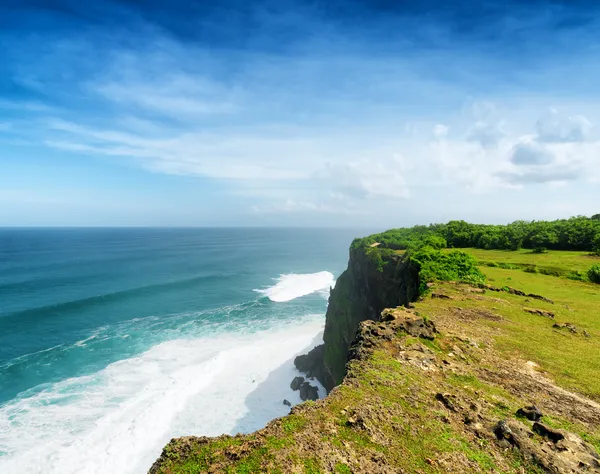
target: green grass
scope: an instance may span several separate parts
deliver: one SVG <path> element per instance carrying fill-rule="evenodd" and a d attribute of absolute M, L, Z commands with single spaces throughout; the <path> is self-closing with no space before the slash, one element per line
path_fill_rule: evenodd
<path fill-rule="evenodd" d="M 560 384 L 600 400 L 600 332 L 600 286 L 592 283 L 568 280 L 547 275 L 529 273 L 518 270 L 493 267 L 481 267 L 491 285 L 498 287 L 510 287 L 552 299 L 555 304 L 501 292 L 488 292 L 489 298 L 450 302 L 456 306 L 473 309 L 487 309 L 514 323 L 509 325 L 496 321 L 481 321 L 499 330 L 496 338 L 498 347 L 509 354 L 517 353 L 524 359 L 534 361 Z M 559 264 L 561 256 L 565 257 L 564 267 L 574 268 L 583 261 L 589 263 L 593 260 L 582 252 L 553 252 L 549 254 L 529 254 L 525 252 L 475 250 L 472 251 L 476 257 L 489 253 L 499 260 L 498 255 L 504 255 L 505 261 L 515 261 L 524 257 L 533 260 L 541 258 Z M 523 308 L 543 309 L 555 313 L 555 323 L 573 323 L 578 328 L 579 334 L 553 329 L 553 320 L 526 313 Z M 437 303 L 429 302 L 428 306 L 434 308 Z M 589 337 L 583 335 L 584 329 Z"/>
<path fill-rule="evenodd" d="M 600 257 L 591 255 L 585 251 L 549 251 L 545 253 L 536 253 L 524 249 L 516 251 L 498 250 L 463 249 L 474 256 L 483 267 L 497 267 L 507 269 L 514 269 L 574 279 L 586 279 L 587 272 L 591 266 L 600 262 Z"/>

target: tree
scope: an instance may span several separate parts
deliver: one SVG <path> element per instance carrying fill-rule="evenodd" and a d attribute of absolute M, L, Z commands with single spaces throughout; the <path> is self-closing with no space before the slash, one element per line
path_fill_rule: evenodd
<path fill-rule="evenodd" d="M 533 246 L 534 252 L 538 253 L 542 253 L 546 251 L 548 247 L 553 245 L 557 243 L 559 239 L 556 233 L 552 231 L 547 230 L 543 230 L 535 234 L 531 238 L 531 242 Z"/>
<path fill-rule="evenodd" d="M 600 231 L 596 236 L 593 242 L 592 247 L 593 252 L 597 255 L 600 256 Z"/>

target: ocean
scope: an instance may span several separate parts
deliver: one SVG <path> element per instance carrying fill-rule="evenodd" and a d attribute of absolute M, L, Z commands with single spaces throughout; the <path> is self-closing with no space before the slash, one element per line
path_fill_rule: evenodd
<path fill-rule="evenodd" d="M 14 474 L 92 473 L 145 474 L 170 438 L 185 435 L 215 435 L 251 432 L 289 411 L 282 400 L 299 403 L 299 395 L 288 387 L 296 372 L 292 360 L 321 342 L 329 289 L 346 266 L 351 238 L 368 233 L 363 230 L 287 229 L 10 229 L 0 230 L 0 472 Z"/>

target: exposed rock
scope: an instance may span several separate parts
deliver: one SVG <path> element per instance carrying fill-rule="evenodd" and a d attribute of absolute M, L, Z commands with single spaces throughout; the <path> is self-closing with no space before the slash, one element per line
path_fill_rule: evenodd
<path fill-rule="evenodd" d="M 554 301 L 550 299 L 540 295 L 532 294 L 528 294 L 527 296 L 532 298 L 546 302 L 550 304 L 554 304 Z"/>
<path fill-rule="evenodd" d="M 548 311 L 539 309 L 525 308 L 524 307 L 524 311 L 528 312 L 528 313 L 537 315 L 553 319 L 556 315 L 552 312 Z"/>
<path fill-rule="evenodd" d="M 318 400 L 319 396 L 318 395 L 318 388 L 311 385 L 307 382 L 304 382 L 300 387 L 300 397 L 302 401 L 311 400 Z"/>
<path fill-rule="evenodd" d="M 291 403 L 286 399 L 283 400 L 283 405 L 285 405 L 289 407 L 291 407 Z"/>
<path fill-rule="evenodd" d="M 436 400 L 440 401 L 445 407 L 452 411 L 457 411 L 453 399 L 454 398 L 451 394 L 447 394 L 437 393 L 435 396 Z"/>
<path fill-rule="evenodd" d="M 513 433 L 507 422 L 505 420 L 501 420 L 496 423 L 493 429 L 494 434 L 498 440 L 508 443 L 511 445 L 516 445 L 517 443 Z"/>
<path fill-rule="evenodd" d="M 432 299 L 433 298 L 442 299 L 446 299 L 448 300 L 455 299 L 451 297 L 451 296 L 440 293 L 435 293 L 435 292 L 431 294 Z"/>
<path fill-rule="evenodd" d="M 427 339 L 433 340 L 437 331 L 433 322 L 409 312 L 401 308 L 396 308 L 394 309 L 387 309 L 382 312 L 381 317 L 381 321 L 395 321 L 393 326 L 396 330 L 400 330 L 414 337 L 421 337 Z"/>
<path fill-rule="evenodd" d="M 321 382 L 326 378 L 323 371 L 324 367 L 324 355 L 325 347 L 323 344 L 313 348 L 308 354 L 297 356 L 294 361 L 294 364 L 298 370 L 306 374 L 308 378 L 315 378 Z"/>
<path fill-rule="evenodd" d="M 577 333 L 577 327 L 574 325 L 570 323 L 555 323 L 554 325 L 553 323 L 553 328 L 558 329 L 567 329 L 572 333 Z"/>
<path fill-rule="evenodd" d="M 298 376 L 294 378 L 290 385 L 290 388 L 295 391 L 300 389 L 301 385 L 303 384 L 305 380 L 304 377 L 302 377 Z"/>
<path fill-rule="evenodd" d="M 528 406 L 519 409 L 516 413 L 518 415 L 526 418 L 532 421 L 539 421 L 543 415 L 539 409 L 535 406 Z"/>
<path fill-rule="evenodd" d="M 511 294 L 522 296 L 539 300 L 546 302 L 550 304 L 554 304 L 554 301 L 550 299 L 540 295 L 534 294 L 526 294 L 525 292 L 509 287 L 504 287 L 500 288 L 487 284 L 481 284 L 479 288 L 484 288 L 492 291 L 499 292 L 505 291 Z"/>
<path fill-rule="evenodd" d="M 326 323 L 323 337 L 325 345 L 320 362 L 320 368 L 312 368 L 316 377 L 329 392 L 341 382 L 346 372 L 346 364 L 348 360 L 348 352 L 355 339 L 360 321 L 368 320 L 378 321 L 384 308 L 392 308 L 416 301 L 419 295 L 419 268 L 405 256 L 390 252 L 382 252 L 383 265 L 363 248 L 351 248 L 347 269 L 338 277 L 335 287 L 331 290 L 326 316 Z"/>
<path fill-rule="evenodd" d="M 533 425 L 532 430 L 536 433 L 551 440 L 553 443 L 557 443 L 565 438 L 564 434 L 561 431 L 550 428 L 536 421 Z"/>

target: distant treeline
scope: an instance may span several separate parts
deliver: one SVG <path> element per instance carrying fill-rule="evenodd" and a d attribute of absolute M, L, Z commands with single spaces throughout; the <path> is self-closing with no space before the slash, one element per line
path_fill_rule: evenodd
<path fill-rule="evenodd" d="M 382 247 L 397 250 L 419 248 L 425 244 L 437 248 L 469 248 L 517 250 L 522 248 L 543 251 L 547 249 L 558 250 L 573 250 L 592 251 L 600 254 L 600 213 L 590 217 L 581 216 L 552 221 L 516 221 L 507 225 L 493 225 L 473 224 L 463 221 L 451 221 L 446 224 L 432 224 L 428 226 L 417 226 L 410 228 L 393 229 L 361 239 L 355 239 L 352 247 L 368 246 L 378 242 Z"/>

